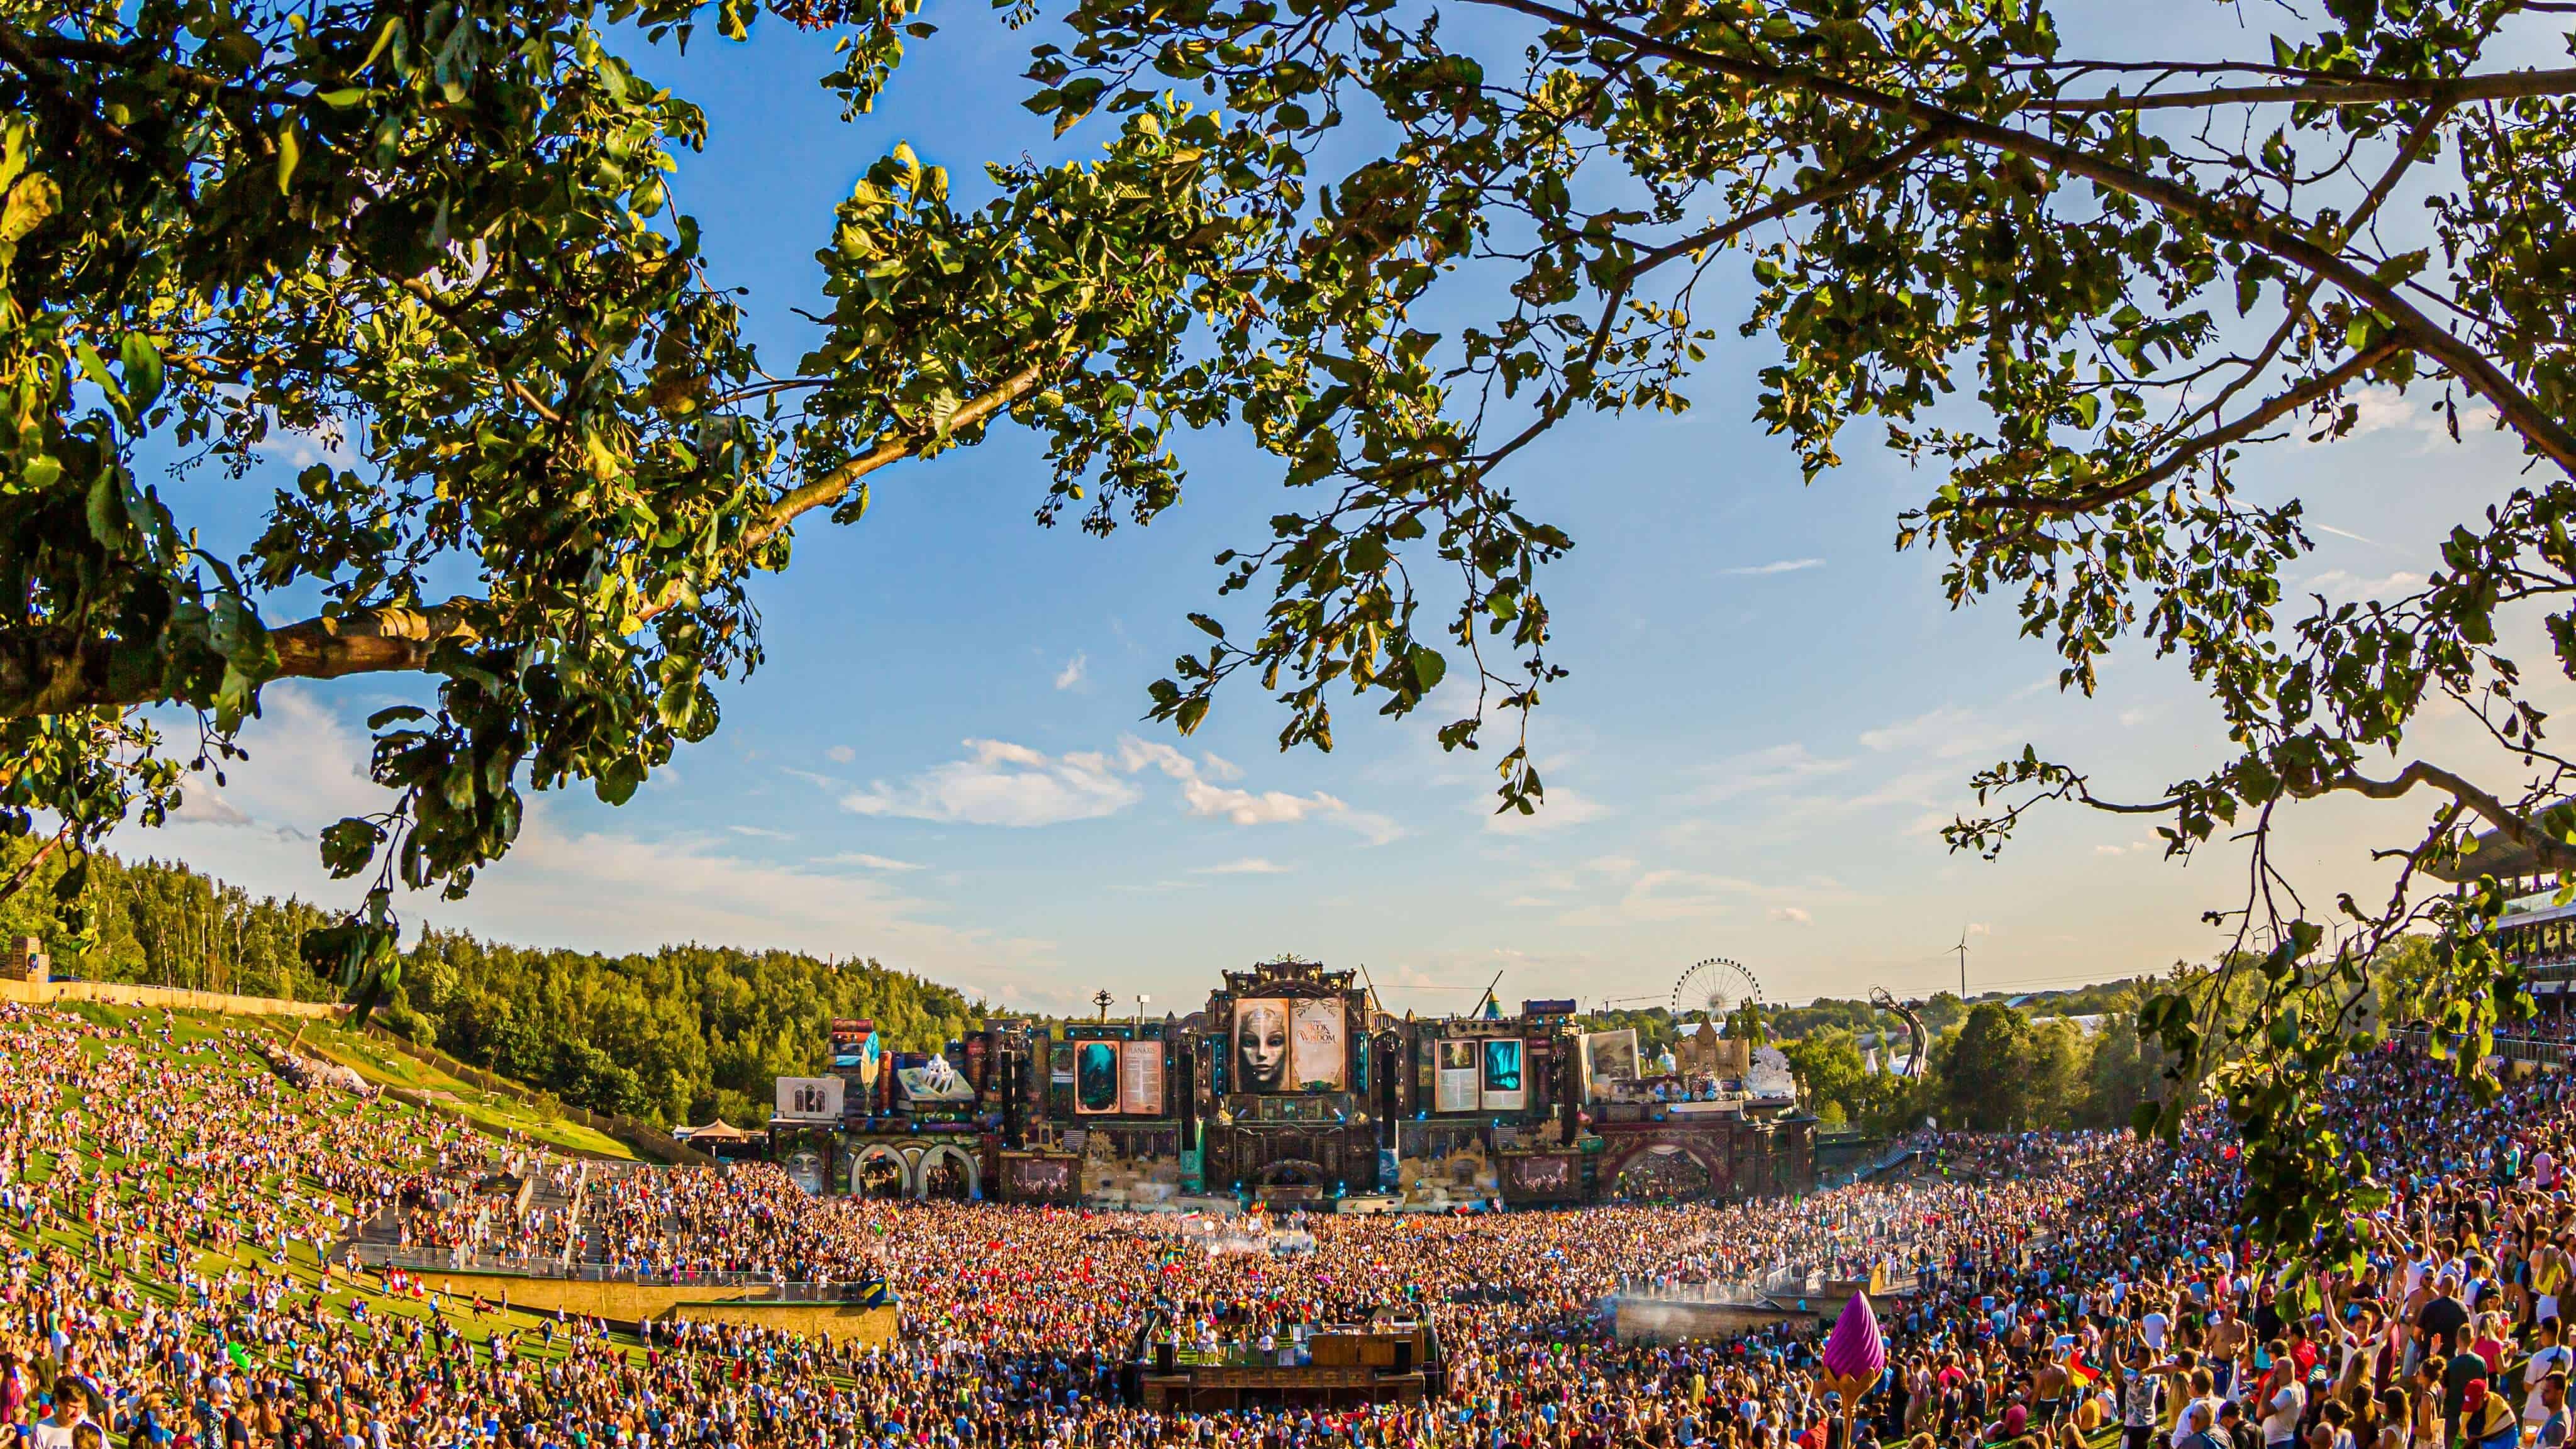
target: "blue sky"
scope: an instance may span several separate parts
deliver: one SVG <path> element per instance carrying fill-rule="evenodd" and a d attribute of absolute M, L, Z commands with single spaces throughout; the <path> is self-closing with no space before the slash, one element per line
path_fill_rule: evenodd
<path fill-rule="evenodd" d="M 2048 651 L 2017 636 L 2009 603 L 1953 614 L 1940 600 L 1937 558 L 1893 553 L 1895 516 L 1934 485 L 1854 434 L 1843 471 L 1805 488 L 1788 453 L 1748 422 L 1760 343 L 1715 352 L 1687 417 L 1574 422 L 1519 461 L 1514 485 L 1578 546 L 1545 582 L 1569 679 L 1552 689 L 1533 738 L 1551 803 L 1535 822 L 1494 820 L 1488 756 L 1443 755 L 1431 738 L 1445 707 L 1397 724 L 1346 711 L 1333 755 L 1277 752 L 1278 713 L 1257 691 L 1232 693 L 1191 740 L 1142 721 L 1144 686 L 1199 637 L 1182 616 L 1213 599 L 1215 550 L 1254 538 L 1277 502 L 1275 475 L 1235 438 L 1194 439 L 1186 503 L 1151 527 L 1097 540 L 1031 523 L 1046 478 L 1021 436 L 880 474 L 863 524 L 801 532 L 793 571 L 761 585 L 769 665 L 723 694 L 724 727 L 619 811 L 580 795 L 539 797 L 523 845 L 462 903 L 410 902 L 409 916 L 525 942 L 620 950 L 685 939 L 872 956 L 1024 1006 L 1063 1007 L 1104 988 L 1185 1011 L 1223 968 L 1286 950 L 1367 968 L 1397 1009 L 1462 1010 L 1498 971 L 1503 995 L 1659 1000 L 1683 967 L 1712 954 L 1744 961 L 1779 999 L 1954 985 L 1963 932 L 1974 986 L 2073 984 L 2206 956 L 2216 940 L 2197 914 L 2241 890 L 2232 855 L 2165 864 L 2140 821 L 2048 814 L 1997 864 L 1947 854 L 1935 831 L 1968 802 L 1969 772 L 2025 743 L 2097 768 L 2105 790 L 2145 796 L 2222 745 L 2211 710 L 2179 670 L 2126 650 L 2093 701 L 2060 699 Z M 815 249 L 850 182 L 898 139 L 967 181 L 986 158 L 1065 154 L 1096 142 L 1088 126 L 1059 143 L 1018 105 L 1024 34 L 958 6 L 905 66 L 881 111 L 851 126 L 817 86 L 829 47 L 770 24 L 754 44 L 645 55 L 639 68 L 707 107 L 713 137 L 676 179 L 722 279 L 746 287 L 771 367 L 791 367 L 810 334 L 789 309 L 816 297 Z M 315 863 L 312 831 L 378 799 L 362 778 L 364 717 L 408 684 L 278 685 L 228 788 L 198 792 L 177 824 L 119 837 L 124 852 L 178 857 L 255 889 L 355 901 Z M 2300 578 L 2333 598 L 2384 592 L 2426 572 L 2438 531 L 2510 485 L 2513 458 L 2488 438 L 2454 450 L 2394 396 L 2372 399 L 2356 444 L 2271 450 L 2260 490 L 2306 492 L 2321 547 Z M 2299 811 L 2288 824 L 2289 864 L 2327 892 L 2382 881 L 2365 835 L 2413 814 L 2343 802 Z M 276 476 L 187 487 L 219 538 L 298 461 L 282 449 Z M 2205 50 L 2212 33 L 2127 37 Z"/>

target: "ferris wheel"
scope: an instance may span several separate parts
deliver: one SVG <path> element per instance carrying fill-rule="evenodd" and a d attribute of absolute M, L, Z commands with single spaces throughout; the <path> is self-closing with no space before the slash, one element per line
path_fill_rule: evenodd
<path fill-rule="evenodd" d="M 1761 1001 L 1762 993 L 1758 981 L 1746 966 L 1727 958 L 1707 958 L 1692 965 L 1675 980 L 1668 1009 L 1676 1021 L 1687 1011 L 1705 1010 L 1712 1022 L 1722 1022 L 1728 1012 L 1745 1003 Z"/>

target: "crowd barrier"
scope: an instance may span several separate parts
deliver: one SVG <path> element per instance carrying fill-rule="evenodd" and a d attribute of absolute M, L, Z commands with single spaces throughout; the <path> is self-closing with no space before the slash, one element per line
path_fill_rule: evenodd
<path fill-rule="evenodd" d="M 2500 1035 L 2490 1040 L 2490 1054 L 2509 1060 L 2563 1071 L 2570 1065 L 2571 1053 L 2576 1053 L 2576 1044 L 2532 1037 Z M 2420 1047 L 2429 1047 L 2433 1033 L 2425 1027 L 2402 1028 L 2396 1035 L 2399 1039 Z M 2461 1038 L 2445 1033 L 2450 1044 L 2455 1050 L 2461 1043 Z"/>
<path fill-rule="evenodd" d="M 471 1274 L 547 1282 L 615 1284 L 673 1290 L 724 1290 L 727 1303 L 865 1303 L 885 1297 L 883 1284 L 852 1281 L 778 1281 L 764 1274 L 709 1271 L 638 1272 L 596 1263 L 571 1263 L 523 1255 L 460 1253 L 359 1242 L 346 1250 L 358 1263 L 372 1270 L 398 1270 L 417 1277 Z"/>

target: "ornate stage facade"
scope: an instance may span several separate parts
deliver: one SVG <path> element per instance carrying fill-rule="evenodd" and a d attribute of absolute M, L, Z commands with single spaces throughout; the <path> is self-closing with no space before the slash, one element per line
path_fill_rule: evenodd
<path fill-rule="evenodd" d="M 1520 1014 L 1420 1020 L 1384 1013 L 1351 972 L 1285 958 L 1227 973 L 1202 1010 L 1181 1016 L 1052 1022 L 1000 1017 L 938 1055 L 886 1052 L 867 1021 L 836 1022 L 825 1076 L 779 1079 L 769 1150 L 802 1185 L 819 1192 L 1155 1207 L 1220 1200 L 1367 1211 L 1580 1204 L 1621 1198 L 1741 1199 L 1801 1192 L 1813 1186 L 1813 1119 L 1800 1112 L 1778 1069 L 1709 1032 L 1681 1043 L 1681 1060 L 1639 1061 L 1634 1032 L 1580 1032 L 1573 1001 L 1525 1001 Z"/>

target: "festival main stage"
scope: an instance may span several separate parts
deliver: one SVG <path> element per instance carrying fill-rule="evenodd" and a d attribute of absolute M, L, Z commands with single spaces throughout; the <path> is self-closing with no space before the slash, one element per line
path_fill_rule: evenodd
<path fill-rule="evenodd" d="M 1524 1001 L 1520 1013 L 1425 1019 L 1387 1014 L 1353 972 L 1285 958 L 1226 973 L 1204 1008 L 1184 1016 L 1053 1022 L 998 1017 L 938 1054 L 887 1051 L 870 1021 L 833 1022 L 829 1075 L 780 1079 L 766 1152 L 810 1192 L 1184 1210 L 1220 1202 L 1323 1211 L 1569 1206 L 1615 1199 L 1743 1200 L 1798 1193 L 1814 1185 L 1814 1119 L 1800 1111 L 1780 1054 L 1698 1030 L 1658 1061 L 1641 1061 L 1635 1031 L 1580 1031 L 1573 1000 Z"/>

